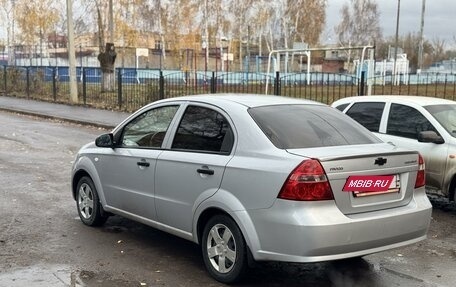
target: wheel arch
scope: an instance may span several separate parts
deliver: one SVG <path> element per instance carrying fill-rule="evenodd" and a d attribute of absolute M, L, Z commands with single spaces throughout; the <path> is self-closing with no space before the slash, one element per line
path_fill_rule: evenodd
<path fill-rule="evenodd" d="M 203 211 L 200 215 L 197 222 L 197 233 L 198 243 L 201 245 L 202 238 L 205 226 L 210 219 L 217 215 L 223 215 L 227 216 L 232 219 L 235 224 L 237 225 L 240 230 L 245 242 L 246 249 L 247 255 L 246 253 L 247 258 L 248 266 L 255 266 L 255 260 L 252 251 L 251 247 L 250 247 L 242 227 L 238 223 L 230 214 L 219 208 L 212 207 Z"/>
<path fill-rule="evenodd" d="M 217 215 L 225 215 L 229 217 L 235 221 L 230 214 L 219 208 L 213 207 L 209 207 L 211 208 L 206 209 L 202 212 L 198 218 L 196 228 L 196 235 L 199 243 L 201 243 L 201 239 L 203 234 L 204 228 L 209 220 L 213 217 Z"/>
<path fill-rule="evenodd" d="M 240 229 L 246 243 L 248 250 L 254 255 L 256 251 L 260 250 L 260 242 L 254 225 L 248 212 L 237 198 L 231 193 L 225 190 L 219 190 L 214 195 L 203 202 L 199 205 L 195 212 L 193 230 L 193 241 L 199 244 L 201 243 L 201 239 L 205 224 L 207 223 L 209 219 L 218 214 L 223 214 L 230 217 Z"/>
<path fill-rule="evenodd" d="M 78 182 L 81 181 L 79 180 L 85 176 L 86 176 L 92 179 L 93 182 L 92 176 L 91 178 L 90 174 L 86 171 L 81 169 L 82 170 L 78 170 L 74 175 L 72 181 L 72 195 L 74 200 L 76 200 L 76 194 Z"/>
<path fill-rule="evenodd" d="M 94 184 L 98 194 L 100 202 L 104 208 L 106 205 L 106 201 L 104 193 L 96 168 L 91 160 L 86 156 L 82 156 L 84 157 L 79 158 L 75 164 L 73 168 L 72 175 L 72 195 L 75 200 L 76 198 L 76 191 L 78 182 L 82 177 L 87 176 L 91 179 Z"/>

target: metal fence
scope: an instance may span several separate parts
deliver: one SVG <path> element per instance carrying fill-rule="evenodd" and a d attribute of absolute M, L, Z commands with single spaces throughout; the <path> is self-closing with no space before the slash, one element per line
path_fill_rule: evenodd
<path fill-rule="evenodd" d="M 103 91 L 101 82 L 102 76 L 100 68 L 77 68 L 78 96 L 79 104 L 108 109 L 128 111 L 133 111 L 146 104 L 160 99 L 188 95 L 211 93 L 237 93 L 270 94 L 314 100 L 328 104 L 338 99 L 349 96 L 371 94 L 408 95 L 417 95 L 446 98 L 454 100 L 456 96 L 456 74 L 439 74 L 403 75 L 399 76 L 385 75 L 372 78 L 366 78 L 364 72 L 359 75 L 322 73 L 278 73 L 273 74 L 244 72 L 210 72 L 166 71 L 142 69 L 116 69 L 115 73 L 116 83 L 113 91 Z M 67 67 L 18 67 L 2 66 L 0 70 L 0 90 L 4 95 L 22 97 L 31 99 L 64 103 L 69 103 L 69 79 Z"/>

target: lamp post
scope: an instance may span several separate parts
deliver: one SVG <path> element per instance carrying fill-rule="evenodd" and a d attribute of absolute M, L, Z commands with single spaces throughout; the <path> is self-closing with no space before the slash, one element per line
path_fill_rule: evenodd
<path fill-rule="evenodd" d="M 67 19 L 68 41 L 68 52 L 69 62 L 70 94 L 70 98 L 72 103 L 77 103 L 78 101 L 77 85 L 76 72 L 76 61 L 75 54 L 74 37 L 73 10 L 72 11 L 73 0 L 66 0 L 67 10 Z"/>
<path fill-rule="evenodd" d="M 420 36 L 420 40 L 418 56 L 418 67 L 420 72 L 422 71 L 423 61 L 424 40 L 424 20 L 425 12 L 426 0 L 422 0 L 422 10 L 421 17 Z"/>
<path fill-rule="evenodd" d="M 398 40 L 399 25 L 400 11 L 400 0 L 398 0 L 397 16 L 396 27 L 395 42 L 394 57 L 393 74 L 394 84 L 396 81 L 396 72 L 397 58 Z"/>

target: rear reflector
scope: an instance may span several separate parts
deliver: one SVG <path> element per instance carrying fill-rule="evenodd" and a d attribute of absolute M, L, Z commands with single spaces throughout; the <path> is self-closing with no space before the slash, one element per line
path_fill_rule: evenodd
<path fill-rule="evenodd" d="M 425 185 L 425 163 L 423 158 L 419 153 L 419 168 L 417 174 L 415 185 L 415 188 L 417 188 L 421 187 Z"/>
<path fill-rule="evenodd" d="M 292 171 L 283 186 L 278 196 L 278 198 L 290 200 L 303 201 L 307 201 L 330 200 L 334 199 L 332 191 L 323 168 L 318 160 L 314 159 L 304 161 Z"/>

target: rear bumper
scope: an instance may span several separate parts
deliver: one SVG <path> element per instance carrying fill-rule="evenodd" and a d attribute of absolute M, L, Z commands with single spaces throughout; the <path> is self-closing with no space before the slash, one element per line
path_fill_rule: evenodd
<path fill-rule="evenodd" d="M 298 202 L 282 200 L 277 200 L 271 208 L 260 210 L 248 211 L 259 239 L 259 249 L 251 251 L 256 260 L 264 260 L 294 262 L 317 262 L 361 256 L 391 249 L 415 243 L 425 239 L 431 218 L 432 207 L 423 189 L 416 192 L 414 197 L 408 205 L 391 209 L 351 215 L 345 215 L 341 213 L 333 201 L 307 202 Z"/>

